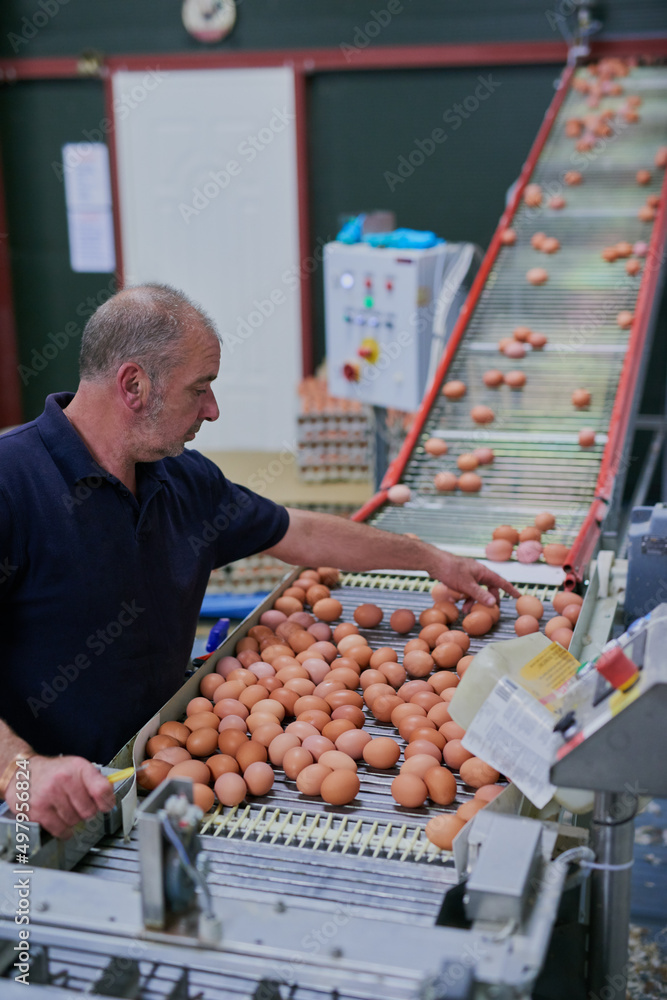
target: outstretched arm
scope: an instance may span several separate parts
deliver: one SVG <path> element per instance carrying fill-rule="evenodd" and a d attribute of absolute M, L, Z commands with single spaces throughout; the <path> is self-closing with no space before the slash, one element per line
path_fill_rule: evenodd
<path fill-rule="evenodd" d="M 376 528 L 332 515 L 288 508 L 290 519 L 288 530 L 280 542 L 266 551 L 292 565 L 333 565 L 348 571 L 366 571 L 376 569 L 425 570 L 431 578 L 438 580 L 486 605 L 492 605 L 498 600 L 500 588 L 516 598 L 520 594 L 513 585 L 479 562 L 448 553 L 420 540 L 380 530 Z"/>

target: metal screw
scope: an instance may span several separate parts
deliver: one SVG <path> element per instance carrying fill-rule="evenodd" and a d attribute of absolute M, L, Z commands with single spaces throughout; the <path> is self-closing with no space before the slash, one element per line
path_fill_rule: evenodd
<path fill-rule="evenodd" d="M 287 907 L 283 901 L 279 899 L 275 905 L 275 912 L 279 913 L 283 913 L 287 911 Z"/>
<path fill-rule="evenodd" d="M 335 959 L 339 959 L 343 957 L 343 951 L 340 947 L 336 947 L 331 950 L 331 957 Z"/>

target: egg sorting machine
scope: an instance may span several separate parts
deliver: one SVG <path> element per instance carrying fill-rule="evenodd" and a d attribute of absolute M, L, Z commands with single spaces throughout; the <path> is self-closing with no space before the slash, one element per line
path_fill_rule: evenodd
<path fill-rule="evenodd" d="M 434 809 L 398 809 L 387 791 L 392 776 L 364 770 L 358 804 L 340 808 L 303 800 L 287 781 L 277 782 L 267 799 L 206 816 L 198 834 L 209 860 L 197 869 L 196 832 L 188 815 L 174 816 L 164 787 L 142 806 L 138 831 L 118 832 L 133 819 L 136 792 L 131 782 L 119 788 L 118 813 L 90 824 L 69 844 L 41 840 L 40 831 L 30 828 L 26 865 L 17 862 L 16 824 L 2 820 L 0 879 L 0 983 L 2 999 L 18 995 L 14 963 L 26 961 L 35 997 L 71 997 L 84 992 L 127 997 L 205 997 L 309 998 L 570 997 L 586 996 L 587 881 L 570 861 L 587 861 L 590 819 L 559 810 L 542 818 L 512 785 L 469 824 L 454 855 L 436 850 L 424 837 L 424 823 Z M 604 178 L 601 196 L 592 184 L 579 205 L 547 217 L 565 247 L 577 216 L 582 222 L 569 263 L 549 263 L 550 284 L 525 292 L 523 273 L 534 261 L 523 241 L 538 221 L 520 208 L 516 218 L 518 245 L 501 250 L 499 231 L 403 455 L 390 471 L 385 486 L 401 476 L 415 488 L 415 500 L 400 509 L 386 506 L 384 490 L 361 514 L 394 531 L 412 530 L 442 546 L 480 553 L 493 525 L 552 508 L 559 519 L 558 539 L 572 543 L 570 583 L 584 576 L 599 532 L 599 505 L 610 498 L 629 424 L 629 411 L 649 333 L 649 311 L 658 286 L 659 268 L 646 268 L 630 341 L 613 326 L 617 309 L 633 307 L 638 289 L 614 283 L 595 261 L 598 243 L 630 236 L 635 222 L 630 179 L 613 197 L 628 213 L 610 216 Z M 519 322 L 546 326 L 554 344 L 563 333 L 562 317 L 593 308 L 603 317 L 599 337 L 589 350 L 534 352 L 525 361 L 530 391 L 507 399 L 507 421 L 486 440 L 498 453 L 480 496 L 454 502 L 434 495 L 421 435 L 443 433 L 466 449 L 472 433 L 438 392 L 445 376 L 464 374 L 473 397 L 491 340 Z M 418 574 L 344 576 L 339 592 L 346 617 L 365 600 L 420 611 L 429 604 L 430 582 Z M 544 183 L 562 170 L 563 116 L 580 110 L 578 91 L 570 91 L 568 72 L 501 228 L 507 227 L 528 178 Z M 667 79 L 659 66 L 632 70 L 646 107 L 633 137 L 608 151 L 634 165 L 664 132 Z M 582 659 L 598 653 L 609 636 L 616 598 L 603 595 L 613 577 L 602 552 L 603 573 L 593 572 L 571 649 Z M 612 423 L 606 448 L 580 454 L 574 443 L 576 426 L 563 400 L 566 360 L 578 376 L 591 378 L 597 431 Z M 261 607 L 114 760 L 119 768 L 139 759 L 147 738 L 166 719 L 179 717 L 206 672 L 258 618 Z M 581 756 L 605 753 L 606 725 L 595 732 L 595 705 L 582 704 L 578 721 L 584 737 L 556 766 L 573 769 L 566 779 L 577 785 Z M 548 599 L 568 571 L 536 564 L 524 589 Z M 473 640 L 471 650 L 512 635 L 512 603 L 503 599 L 500 621 L 486 640 Z M 664 199 L 653 230 L 652 261 L 665 229 Z M 629 707 L 620 717 L 631 737 L 645 728 Z M 368 635 L 371 645 L 401 644 L 382 627 Z M 604 981 L 614 961 L 605 948 L 594 973 Z M 18 938 L 23 913 L 29 908 L 29 938 Z M 455 898 L 464 874 L 469 875 L 467 899 Z M 459 783 L 456 805 L 471 798 L 471 790 Z M 204 881 L 200 906 L 192 907 L 194 886 Z M 383 732 L 382 724 L 367 724 L 372 736 Z M 177 845 L 164 826 L 180 829 Z M 656 687 L 655 666 L 644 675 Z M 648 696 L 631 703 L 646 709 Z M 556 367 L 541 371 L 545 357 Z M 547 416 L 559 429 L 543 427 Z"/>

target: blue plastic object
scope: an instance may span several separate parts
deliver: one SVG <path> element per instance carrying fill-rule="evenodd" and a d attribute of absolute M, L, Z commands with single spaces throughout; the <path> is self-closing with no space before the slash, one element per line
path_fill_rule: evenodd
<path fill-rule="evenodd" d="M 431 231 L 419 231 L 410 229 L 400 228 L 388 233 L 368 233 L 362 237 L 362 241 L 374 247 L 387 247 L 397 249 L 427 249 L 446 242 Z"/>
<path fill-rule="evenodd" d="M 362 238 L 363 226 L 366 217 L 365 212 L 349 220 L 345 224 L 341 229 L 336 238 L 337 241 L 347 244 L 354 244 L 360 242 Z"/>
<path fill-rule="evenodd" d="M 224 616 L 235 619 L 243 619 L 249 614 L 268 596 L 268 592 L 260 592 L 252 594 L 211 594 L 204 597 L 199 617 L 217 619 Z"/>
<path fill-rule="evenodd" d="M 230 623 L 230 618 L 221 617 L 211 629 L 206 644 L 206 652 L 212 652 L 222 643 L 227 636 Z"/>

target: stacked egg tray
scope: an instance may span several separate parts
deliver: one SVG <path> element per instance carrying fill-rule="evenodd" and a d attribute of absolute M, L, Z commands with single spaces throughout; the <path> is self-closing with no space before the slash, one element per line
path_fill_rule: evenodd
<path fill-rule="evenodd" d="M 299 478 L 307 482 L 365 481 L 371 478 L 374 458 L 373 429 L 370 408 L 366 407 L 359 412 L 348 412 L 342 409 L 329 412 L 298 415 L 298 444 L 297 461 Z"/>
<path fill-rule="evenodd" d="M 385 771 L 370 768 L 362 761 L 357 764 L 361 785 L 357 798 L 348 806 L 331 807 L 318 797 L 304 797 L 278 767 L 272 792 L 232 808 L 218 807 L 204 818 L 201 831 L 203 844 L 211 859 L 210 888 L 250 898 L 278 892 L 282 895 L 339 901 L 354 893 L 353 908 L 364 911 L 388 910 L 433 921 L 441 904 L 444 886 L 457 883 L 452 853 L 437 849 L 424 835 L 425 824 L 433 816 L 453 812 L 475 793 L 457 777 L 457 798 L 449 807 L 426 805 L 416 810 L 397 806 L 389 790 L 403 760 L 402 755 L 395 767 Z M 362 603 L 376 603 L 384 612 L 383 622 L 375 629 L 360 629 L 373 649 L 392 645 L 401 661 L 404 644 L 419 633 L 419 623 L 406 635 L 398 636 L 388 625 L 392 612 L 407 607 L 417 616 L 433 603 L 430 592 L 434 583 L 422 574 L 345 574 L 339 587 L 330 593 L 343 604 L 342 621 L 353 621 L 353 611 Z M 109 837 L 85 857 L 76 870 L 123 881 L 139 879 L 138 841 L 135 833 L 127 844 L 118 837 Z M 514 637 L 515 600 L 502 597 L 500 621 L 482 638 L 471 638 L 470 653 L 477 653 L 486 643 Z M 392 736 L 404 750 L 406 745 L 391 723 L 378 723 L 366 709 L 367 720 L 364 727 L 372 736 Z M 546 606 L 542 625 L 554 614 L 550 601 L 555 588 L 535 585 L 521 589 L 540 598 Z M 257 611 L 232 637 L 236 643 L 258 617 Z"/>
<path fill-rule="evenodd" d="M 414 532 L 425 541 L 480 557 L 496 526 L 505 522 L 520 527 L 532 523 L 535 514 L 546 509 L 555 514 L 558 522 L 548 540 L 572 546 L 595 497 L 596 484 L 630 332 L 616 324 L 619 311 L 634 311 L 643 270 L 634 278 L 625 273 L 624 259 L 609 263 L 600 257 L 603 249 L 620 241 L 649 243 L 653 224 L 640 221 L 637 214 L 648 195 L 660 195 L 665 171 L 654 166 L 655 153 L 667 140 L 667 67 L 636 67 L 621 81 L 624 96 L 602 99 L 596 111 L 621 108 L 628 94 L 641 96 L 640 121 L 623 126 L 615 137 L 599 140 L 600 150 L 575 153 L 575 140 L 564 135 L 566 120 L 592 114 L 585 94 L 569 90 L 530 180 L 543 188 L 543 205 L 530 209 L 522 202 L 510 224 L 516 233 L 516 245 L 502 246 L 443 381 L 462 380 L 468 388 L 464 398 L 451 401 L 439 393 L 399 479 L 411 488 L 412 497 L 402 508 L 386 503 L 371 517 L 372 524 L 395 533 Z M 457 471 L 457 456 L 485 445 L 495 452 L 495 461 L 476 470 L 484 482 L 479 494 L 439 494 L 433 485 L 436 472 Z M 547 346 L 516 360 L 501 354 L 497 343 L 520 325 L 547 335 Z M 527 379 L 523 389 L 487 388 L 482 379 L 485 370 L 523 370 Z M 532 248 L 530 239 L 538 231 L 557 238 L 562 248 L 555 254 L 543 254 Z M 496 413 L 493 424 L 475 425 L 469 414 L 474 405 L 488 406 Z M 436 459 L 423 450 L 429 437 L 442 437 L 450 447 L 447 455 Z M 587 388 L 593 397 L 589 409 L 575 410 L 570 397 L 576 388 Z M 528 269 L 543 266 L 550 276 L 545 284 L 533 287 L 526 279 Z M 595 430 L 595 446 L 584 449 L 578 445 L 578 432 L 586 426 Z M 570 187 L 563 181 L 566 172 L 575 168 L 582 174 L 582 184 Z M 634 176 L 641 167 L 651 171 L 651 183 L 641 187 Z M 548 197 L 555 194 L 565 197 L 564 209 L 547 208 Z M 590 80 L 587 70 L 581 68 L 575 75 Z M 621 459 L 620 483 L 628 461 Z M 653 258 L 643 266 L 661 266 Z"/>

